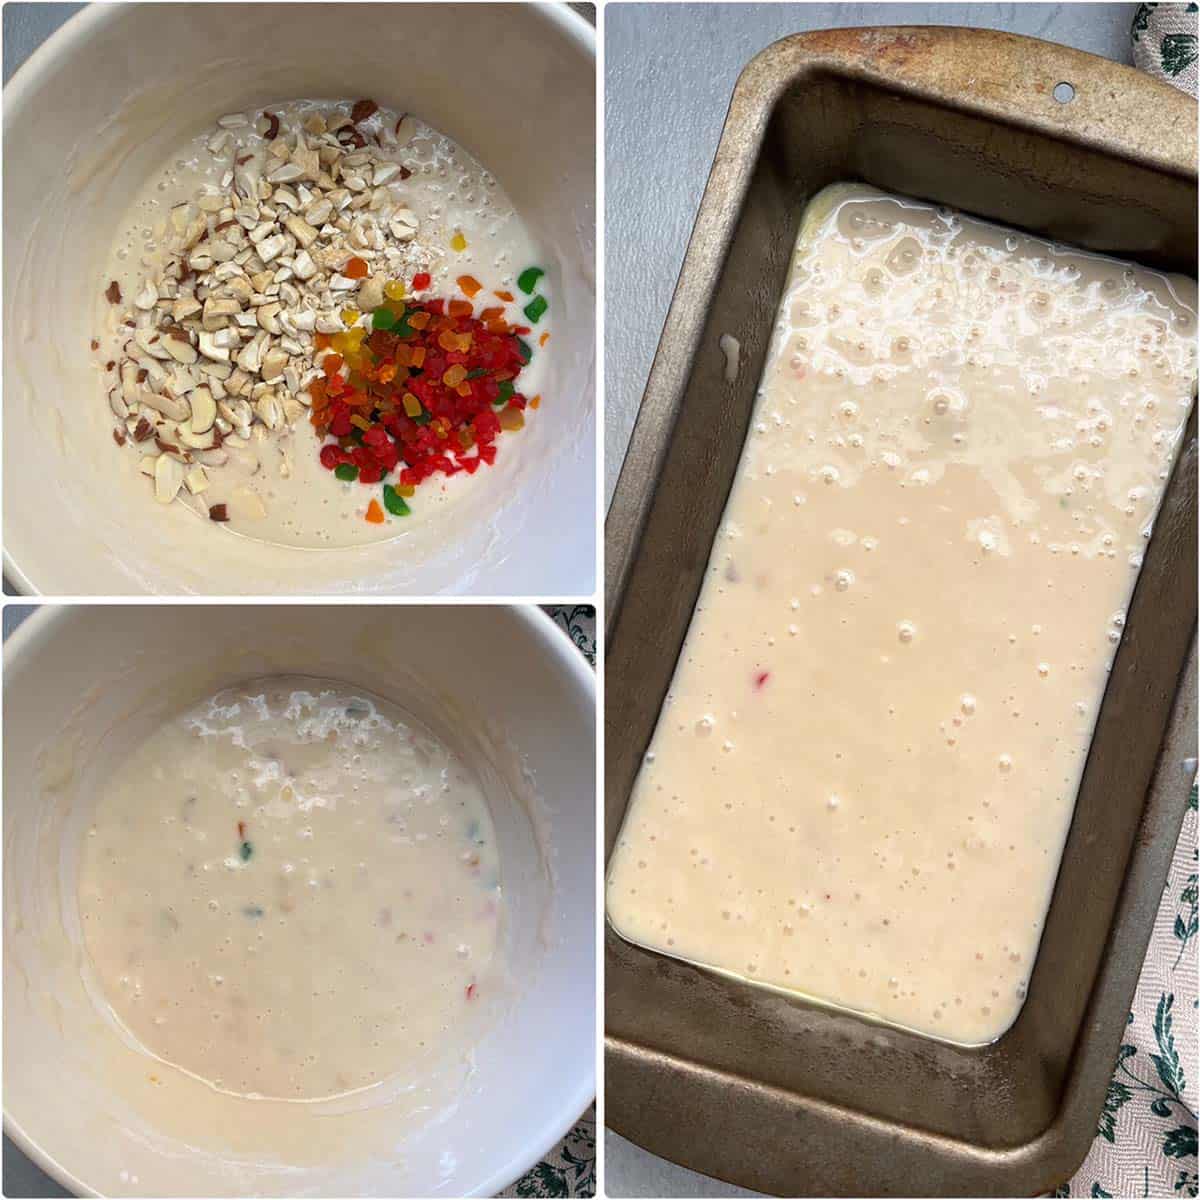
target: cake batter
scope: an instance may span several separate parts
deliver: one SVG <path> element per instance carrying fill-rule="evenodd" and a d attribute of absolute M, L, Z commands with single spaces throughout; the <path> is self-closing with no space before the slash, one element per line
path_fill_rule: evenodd
<path fill-rule="evenodd" d="M 988 1043 L 1009 1028 L 1024 1000 L 1096 716 L 1150 530 L 1195 392 L 1196 285 L 854 185 L 835 185 L 812 201 L 802 225 L 754 415 L 695 613 L 610 865 L 607 914 L 620 934 L 648 948 L 962 1044 Z"/>

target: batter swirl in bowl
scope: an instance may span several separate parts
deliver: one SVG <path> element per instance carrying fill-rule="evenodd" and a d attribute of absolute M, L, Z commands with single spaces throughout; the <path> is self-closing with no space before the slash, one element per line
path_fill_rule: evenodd
<path fill-rule="evenodd" d="M 470 1040 L 471 1009 L 485 1003 L 502 955 L 505 909 L 493 826 L 480 783 L 457 754 L 390 702 L 344 684 L 300 677 L 278 677 L 227 688 L 161 725 L 117 769 L 100 795 L 80 862 L 79 907 L 90 962 L 113 1016 L 148 1053 L 223 1090 L 245 1096 L 311 1101 L 370 1087 L 402 1069 L 436 1058 Z"/>

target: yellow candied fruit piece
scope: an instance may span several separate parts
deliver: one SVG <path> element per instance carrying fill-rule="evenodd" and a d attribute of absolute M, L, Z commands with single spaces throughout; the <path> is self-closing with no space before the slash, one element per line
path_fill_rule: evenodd
<path fill-rule="evenodd" d="M 332 336 L 330 345 L 333 350 L 344 357 L 345 353 L 349 348 L 350 344 L 348 333 L 340 332 Z"/>
<path fill-rule="evenodd" d="M 350 422 L 358 428 L 365 432 L 371 428 L 370 422 L 365 418 L 360 415 L 356 414 L 350 417 Z"/>
<path fill-rule="evenodd" d="M 409 484 L 400 484 L 395 489 L 399 495 L 405 498 L 410 498 L 415 495 L 415 485 Z"/>
<path fill-rule="evenodd" d="M 351 327 L 355 325 L 359 319 L 361 315 L 359 311 L 350 307 L 341 310 L 340 316 L 343 322 L 346 326 Z"/>
<path fill-rule="evenodd" d="M 501 411 L 498 418 L 501 429 L 510 432 L 520 430 L 525 424 L 523 412 L 519 409 L 509 407 Z"/>
<path fill-rule="evenodd" d="M 450 244 L 451 249 L 460 253 L 466 249 L 468 244 L 466 239 L 461 232 L 456 232 L 451 239 Z"/>
<path fill-rule="evenodd" d="M 405 392 L 402 398 L 402 403 L 406 414 L 411 418 L 417 417 L 422 412 L 420 401 L 415 395 L 410 392 Z"/>
<path fill-rule="evenodd" d="M 460 364 L 454 364 L 447 369 L 442 378 L 443 384 L 449 388 L 456 388 L 465 380 L 467 373 L 466 369 Z"/>
<path fill-rule="evenodd" d="M 406 292 L 405 286 L 402 281 L 394 280 L 384 284 L 384 294 L 388 299 L 396 301 L 404 299 Z"/>

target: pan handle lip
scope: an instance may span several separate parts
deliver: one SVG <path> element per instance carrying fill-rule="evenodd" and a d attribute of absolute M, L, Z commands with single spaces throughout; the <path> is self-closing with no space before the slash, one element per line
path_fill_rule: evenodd
<path fill-rule="evenodd" d="M 731 113 L 766 102 L 771 108 L 787 88 L 819 74 L 839 76 L 906 94 L 1055 137 L 1066 137 L 1116 156 L 1195 180 L 1197 173 L 1196 101 L 1184 92 L 1133 67 L 1047 40 L 995 29 L 942 25 L 856 27 L 809 31 L 787 36 L 764 48 L 745 66 L 735 86 Z M 1072 88 L 1068 100 L 1055 99 L 1055 88 L 1064 82 Z"/>

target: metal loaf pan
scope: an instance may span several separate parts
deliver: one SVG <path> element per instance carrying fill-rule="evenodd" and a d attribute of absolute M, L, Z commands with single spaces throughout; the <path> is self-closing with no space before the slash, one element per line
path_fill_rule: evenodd
<path fill-rule="evenodd" d="M 1065 1181 L 1081 1161 L 1094 1134 L 1186 803 L 1188 761 L 1196 756 L 1196 430 L 1194 413 L 1148 551 L 1102 706 L 1026 1004 L 1010 1032 L 986 1047 L 961 1048 L 887 1028 L 638 949 L 606 929 L 606 1113 L 610 1127 L 652 1151 L 699 1171 L 763 1191 L 806 1196 L 1031 1195 Z M 1194 275 L 1197 249 L 1196 106 L 1187 96 L 1129 68 L 1051 44 L 996 32 L 943 28 L 879 28 L 810 33 L 779 41 L 748 64 L 737 85 L 607 524 L 606 853 L 613 844 L 682 643 L 740 455 L 800 215 L 808 199 L 829 182 L 858 180 L 1156 267 Z M 742 370 L 727 383 L 717 341 L 726 332 L 742 342 Z M 1052 96 L 1061 81 L 1075 88 L 1068 104 Z"/>

